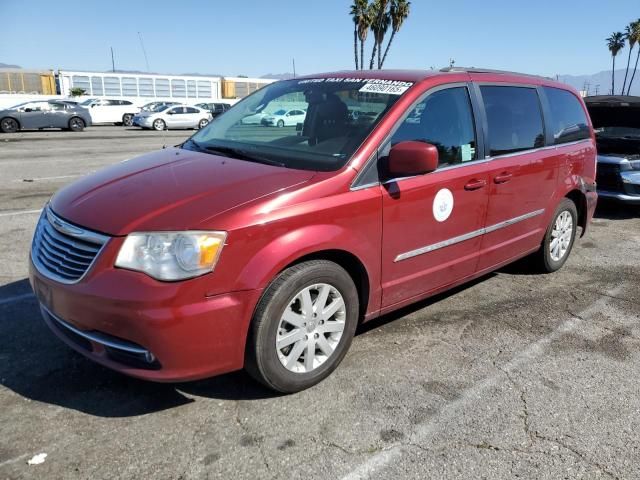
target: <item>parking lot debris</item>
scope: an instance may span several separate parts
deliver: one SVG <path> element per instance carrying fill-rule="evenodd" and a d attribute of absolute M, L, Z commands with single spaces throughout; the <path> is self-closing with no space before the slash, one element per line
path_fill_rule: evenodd
<path fill-rule="evenodd" d="M 31 458 L 27 463 L 29 464 L 27 465 L 38 465 L 44 463 L 47 456 L 47 453 L 39 453 Z"/>

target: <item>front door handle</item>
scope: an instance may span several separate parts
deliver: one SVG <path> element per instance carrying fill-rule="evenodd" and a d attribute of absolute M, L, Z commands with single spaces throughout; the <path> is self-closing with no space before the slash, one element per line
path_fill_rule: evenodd
<path fill-rule="evenodd" d="M 511 180 L 512 176 L 513 176 L 512 173 L 508 172 L 503 172 L 495 177 L 494 178 L 494 182 L 497 184 L 505 183 Z"/>
<path fill-rule="evenodd" d="M 486 186 L 486 181 L 483 179 L 471 179 L 464 187 L 465 190 L 470 191 L 477 190 Z"/>

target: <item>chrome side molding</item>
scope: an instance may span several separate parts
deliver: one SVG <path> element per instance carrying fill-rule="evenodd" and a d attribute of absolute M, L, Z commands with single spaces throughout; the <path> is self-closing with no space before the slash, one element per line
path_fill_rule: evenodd
<path fill-rule="evenodd" d="M 541 209 L 516 217 L 512 218 L 502 222 L 486 227 L 455 237 L 400 254 L 394 259 L 394 263 L 424 254 L 478 237 L 486 233 L 490 233 L 517 223 L 543 214 L 546 209 Z"/>

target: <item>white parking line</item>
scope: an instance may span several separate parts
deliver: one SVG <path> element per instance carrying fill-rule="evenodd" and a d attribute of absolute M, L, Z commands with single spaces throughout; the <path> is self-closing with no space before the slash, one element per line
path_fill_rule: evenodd
<path fill-rule="evenodd" d="M 21 294 L 2 299 L 0 299 L 0 305 L 3 305 L 11 303 L 20 301 L 34 296 L 34 292 L 30 292 L 22 294 Z"/>
<path fill-rule="evenodd" d="M 13 216 L 27 214 L 34 214 L 39 213 L 43 210 L 42 209 L 39 209 L 35 210 L 24 210 L 20 211 L 6 212 L 0 213 L 0 217 Z"/>
<path fill-rule="evenodd" d="M 603 296 L 600 299 L 572 318 L 563 322 L 548 335 L 531 344 L 520 353 L 516 355 L 493 375 L 485 378 L 464 391 L 456 400 L 444 406 L 437 416 L 428 422 L 418 427 L 414 434 L 409 437 L 412 444 L 421 444 L 438 432 L 446 428 L 449 422 L 460 416 L 460 411 L 478 402 L 485 393 L 500 383 L 506 381 L 506 375 L 513 372 L 521 366 L 542 356 L 550 345 L 564 335 L 573 331 L 582 323 L 582 319 L 587 319 L 598 311 L 611 298 Z M 368 479 L 391 463 L 401 457 L 408 448 L 401 444 L 397 444 L 370 457 L 366 461 L 344 476 L 341 480 L 359 480 Z M 621 290 L 622 284 L 606 294 L 614 296 Z"/>

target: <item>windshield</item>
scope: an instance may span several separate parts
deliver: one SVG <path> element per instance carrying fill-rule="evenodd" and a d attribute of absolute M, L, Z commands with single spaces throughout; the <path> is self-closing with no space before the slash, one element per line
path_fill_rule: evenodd
<path fill-rule="evenodd" d="M 628 138 L 632 137 L 636 138 L 640 138 L 640 127 L 621 127 L 614 126 L 610 127 L 603 127 L 595 130 L 596 134 L 601 137 L 617 137 Z"/>
<path fill-rule="evenodd" d="M 388 110 L 413 83 L 409 82 L 347 78 L 319 78 L 286 80 L 268 85 L 244 99 L 194 135 L 191 141 L 185 143 L 183 148 L 196 149 L 218 154 L 224 152 L 227 156 L 276 164 L 291 168 L 326 171 L 338 170 L 346 163 Z M 291 110 L 302 111 L 302 115 L 293 115 L 277 121 L 269 120 L 266 115 L 282 115 Z"/>
<path fill-rule="evenodd" d="M 156 112 L 161 112 L 169 108 L 171 106 L 167 104 L 161 104 L 154 107 L 153 107 L 151 111 Z"/>

